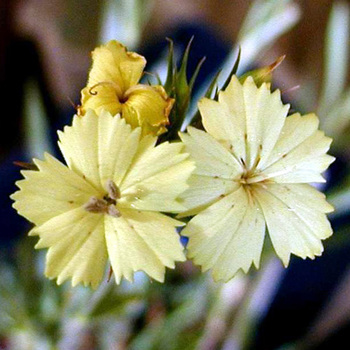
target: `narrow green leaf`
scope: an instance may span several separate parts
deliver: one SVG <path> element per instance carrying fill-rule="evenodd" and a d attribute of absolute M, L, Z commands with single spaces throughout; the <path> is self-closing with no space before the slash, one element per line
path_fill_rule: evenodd
<path fill-rule="evenodd" d="M 190 50 L 194 37 L 192 36 L 186 48 L 184 53 L 179 71 L 177 75 L 177 93 L 180 98 L 182 98 L 187 95 L 189 91 L 189 87 L 187 77 L 187 71 L 188 59 Z"/>
<path fill-rule="evenodd" d="M 162 82 L 159 74 L 157 73 L 155 73 L 155 77 L 157 81 L 158 86 L 159 85 L 162 85 Z"/>
<path fill-rule="evenodd" d="M 189 89 L 191 93 L 193 86 L 196 80 L 200 70 L 202 66 L 206 59 L 206 57 L 203 57 L 199 62 L 195 70 L 195 71 L 192 76 L 189 83 Z"/>
<path fill-rule="evenodd" d="M 225 90 L 229 84 L 231 80 L 232 76 L 236 74 L 238 69 L 241 57 L 241 48 L 239 45 L 237 57 L 236 59 L 233 67 L 227 78 L 222 87 L 221 90 Z"/>
<path fill-rule="evenodd" d="M 169 44 L 168 55 L 168 65 L 167 76 L 166 81 L 164 85 L 164 88 L 168 95 L 171 95 L 173 86 L 174 86 L 174 45 L 173 41 L 169 38 L 166 38 Z"/>
<path fill-rule="evenodd" d="M 217 85 L 219 76 L 221 72 L 221 70 L 219 70 L 214 77 L 211 82 L 204 96 L 207 98 L 212 98 L 213 94 L 214 90 L 215 92 L 215 100 L 217 97 L 218 91 L 218 87 Z M 203 129 L 203 126 L 201 121 L 201 117 L 198 107 L 194 115 L 191 120 L 190 125 L 191 125 L 199 129 Z"/>
<path fill-rule="evenodd" d="M 241 28 L 236 42 L 242 47 L 242 52 L 243 58 L 238 71 L 243 71 L 249 67 L 264 50 L 270 46 L 281 36 L 293 27 L 297 23 L 301 16 L 300 6 L 295 1 L 289 0 L 254 0 L 252 4 Z M 231 69 L 231 63 L 236 55 L 236 48 L 229 55 L 223 68 L 223 80 Z M 224 82 L 219 81 L 220 85 Z"/>
<path fill-rule="evenodd" d="M 219 70 L 214 77 L 207 90 L 204 97 L 211 98 L 215 89 L 217 90 L 218 86 L 218 80 L 220 75 L 222 71 L 223 70 Z"/>
<path fill-rule="evenodd" d="M 330 106 L 335 103 L 340 94 L 344 91 L 347 76 L 350 47 L 349 39 L 350 19 L 350 7 L 347 3 L 340 1 L 334 3 L 330 16 L 326 34 L 325 57 L 325 71 L 321 98 L 319 112 L 320 117 L 323 119 L 325 118 Z"/>
<path fill-rule="evenodd" d="M 333 138 L 332 149 L 337 151 L 339 153 L 344 153 L 348 152 L 350 146 L 349 142 L 350 120 L 350 89 L 341 94 L 338 98 L 327 111 L 327 117 L 323 120 L 322 127 L 326 134 L 327 135 Z"/>

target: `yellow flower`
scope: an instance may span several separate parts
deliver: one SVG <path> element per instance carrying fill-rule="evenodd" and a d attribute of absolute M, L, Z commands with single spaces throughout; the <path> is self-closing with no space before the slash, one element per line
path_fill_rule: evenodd
<path fill-rule="evenodd" d="M 41 237 L 35 248 L 48 248 L 46 267 L 46 275 L 50 278 L 57 278 L 58 285 L 71 277 L 73 287 L 80 282 L 97 287 L 103 278 L 108 258 L 118 284 L 123 276 L 132 282 L 134 271 L 141 270 L 159 282 L 164 280 L 165 267 L 174 268 L 174 262 L 186 260 L 175 228 L 184 224 L 161 213 L 166 212 L 176 213 L 184 209 L 175 199 L 189 186 L 185 183 L 194 167 L 187 154 L 182 153 L 183 145 L 179 143 L 163 143 L 155 148 L 157 138 L 152 136 L 140 138 L 141 128 L 132 129 L 123 119 L 105 112 L 98 116 L 90 109 L 83 119 L 75 115 L 72 127 L 65 127 L 64 132 L 59 133 L 60 140 L 59 144 L 68 167 L 47 154 L 44 161 L 34 160 L 39 171 L 22 171 L 25 179 L 16 183 L 21 190 L 11 196 L 15 200 L 14 207 L 18 212 L 36 225 L 30 234 Z"/>
<path fill-rule="evenodd" d="M 98 113 L 103 109 L 107 110 L 113 115 L 120 113 L 123 118 L 134 128 L 138 126 L 142 126 L 142 134 L 160 135 L 166 131 L 166 127 L 169 123 L 168 117 L 172 107 L 174 100 L 168 97 L 163 87 L 138 84 L 143 72 L 146 62 L 145 58 L 133 52 L 128 52 L 126 48 L 117 41 L 110 41 L 107 45 L 96 48 L 92 53 L 93 63 L 89 76 L 87 87 L 82 90 L 81 105 L 78 111 L 80 115 L 84 115 L 87 109 L 93 109 Z"/>
<path fill-rule="evenodd" d="M 307 183 L 324 181 L 320 173 L 324 171 L 335 158 L 326 154 L 332 140 L 318 130 L 318 118 L 313 114 L 302 116 L 297 113 L 287 117 L 289 105 L 282 105 L 279 90 L 272 93 L 265 83 L 258 89 L 252 78 L 248 78 L 243 85 L 234 76 L 227 89 L 219 93 L 219 101 L 204 99 L 200 101 L 199 107 L 206 132 L 191 128 L 181 137 L 196 164 L 196 169 L 189 182 L 191 188 L 182 195 L 183 203 L 189 210 L 181 216 L 199 214 L 190 220 L 182 234 L 189 237 L 188 254 L 205 271 L 212 268 L 214 279 L 227 281 L 233 277 L 238 270 L 248 271 L 252 263 L 258 268 L 264 240 L 266 224 L 275 251 L 287 267 L 291 253 L 304 258 L 313 258 L 323 252 L 322 240 L 332 235 L 332 230 L 325 214 L 334 210 L 325 200 L 325 196 Z"/>

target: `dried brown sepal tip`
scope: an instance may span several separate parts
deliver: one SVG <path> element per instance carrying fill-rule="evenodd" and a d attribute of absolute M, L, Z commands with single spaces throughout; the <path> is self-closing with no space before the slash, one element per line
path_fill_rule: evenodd
<path fill-rule="evenodd" d="M 79 112 L 79 108 L 82 107 L 78 104 L 74 103 L 74 101 L 70 98 L 69 97 L 67 98 L 72 107 L 77 111 L 77 113 Z"/>
<path fill-rule="evenodd" d="M 271 83 L 273 71 L 282 63 L 286 56 L 287 55 L 284 55 L 279 57 L 276 61 L 267 66 L 250 71 L 239 77 L 239 81 L 243 84 L 246 79 L 250 76 L 254 79 L 254 81 L 257 86 L 261 86 L 264 83 Z"/>
<path fill-rule="evenodd" d="M 37 166 L 35 164 L 31 163 L 24 162 L 20 161 L 14 161 L 13 164 L 22 168 L 28 170 L 38 171 L 39 170 Z"/>
<path fill-rule="evenodd" d="M 113 269 L 111 265 L 109 268 L 109 271 L 107 279 L 107 283 L 109 283 L 113 275 Z"/>

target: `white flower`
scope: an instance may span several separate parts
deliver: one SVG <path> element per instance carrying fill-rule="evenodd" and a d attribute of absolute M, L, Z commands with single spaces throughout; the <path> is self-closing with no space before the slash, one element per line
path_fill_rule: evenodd
<path fill-rule="evenodd" d="M 182 196 L 183 203 L 189 210 L 181 216 L 198 214 L 191 219 L 182 234 L 189 237 L 188 256 L 205 271 L 212 268 L 214 279 L 227 281 L 233 277 L 240 268 L 247 273 L 252 263 L 258 268 L 265 235 L 265 225 L 268 230 L 274 249 L 285 265 L 289 263 L 291 253 L 304 258 L 313 258 L 323 252 L 322 240 L 332 235 L 332 230 L 325 214 L 334 210 L 325 200 L 325 196 L 307 183 L 324 181 L 320 173 L 324 171 L 335 158 L 326 154 L 332 141 L 318 130 L 318 119 L 313 113 L 303 116 L 296 114 L 287 117 L 289 105 L 282 105 L 280 91 L 271 92 L 265 83 L 258 89 L 252 78 L 248 78 L 243 85 L 234 76 L 227 89 L 219 93 L 219 102 L 204 98 L 199 104 L 203 124 L 207 133 L 190 127 L 187 134 L 180 135 L 197 168 L 189 180 L 190 188 Z"/>
<path fill-rule="evenodd" d="M 193 169 L 193 163 L 187 160 L 188 154 L 182 153 L 183 145 L 179 143 L 155 145 L 157 138 L 152 136 L 140 138 L 141 128 L 134 129 L 118 116 L 113 117 L 107 111 L 97 115 L 91 110 L 83 117 L 75 116 L 71 127 L 66 127 L 60 135 L 60 146 L 68 167 L 47 154 L 44 161 L 34 160 L 40 171 L 22 171 L 25 179 L 16 183 L 21 190 L 12 195 L 17 211 L 36 225 L 30 234 L 41 237 L 36 248 L 48 248 L 46 274 L 50 278 L 57 278 L 58 285 L 71 277 L 73 287 L 81 282 L 97 287 L 103 278 L 108 260 L 109 260 L 118 284 L 123 276 L 132 282 L 134 271 L 141 270 L 158 281 L 164 281 L 165 267 L 175 268 L 175 261 L 185 261 L 183 249 L 175 228 L 184 224 L 158 212 L 170 212 L 177 213 L 184 208 L 176 199 L 188 186 L 186 182 Z"/>

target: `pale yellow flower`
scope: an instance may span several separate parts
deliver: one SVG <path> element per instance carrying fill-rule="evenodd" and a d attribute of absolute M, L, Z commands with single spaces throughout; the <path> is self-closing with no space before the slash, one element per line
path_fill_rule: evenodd
<path fill-rule="evenodd" d="M 90 109 L 83 118 L 75 116 L 71 127 L 66 127 L 60 134 L 60 147 L 67 163 L 67 167 L 51 156 L 47 154 L 44 161 L 34 160 L 40 171 L 22 171 L 25 179 L 16 183 L 20 190 L 11 196 L 15 201 L 14 206 L 20 214 L 36 225 L 30 235 L 38 235 L 40 239 L 35 248 L 48 248 L 46 267 L 46 275 L 50 278 L 57 278 L 58 285 L 71 277 L 73 287 L 81 282 L 97 288 L 103 277 L 109 260 L 118 284 L 123 276 L 131 281 L 135 271 L 142 270 L 157 281 L 164 281 L 165 267 L 175 268 L 175 261 L 185 261 L 183 249 L 175 228 L 184 224 L 159 212 L 177 213 L 184 208 L 176 199 L 188 186 L 186 182 L 193 168 L 193 162 L 187 160 L 188 154 L 182 153 L 183 145 L 179 143 L 165 143 L 155 146 L 157 138 L 152 136 L 141 137 L 141 128 L 134 129 L 118 116 L 113 117 L 107 111 L 98 116 Z"/>
<path fill-rule="evenodd" d="M 92 109 L 99 113 L 103 108 L 114 115 L 118 113 L 134 128 L 138 126 L 142 126 L 142 134 L 160 135 L 166 131 L 166 127 L 169 123 L 168 117 L 172 107 L 174 100 L 168 97 L 163 87 L 146 85 L 138 83 L 142 76 L 146 61 L 144 57 L 133 52 L 129 52 L 123 45 L 116 41 L 111 41 L 105 45 L 98 47 L 92 53 L 93 64 L 90 72 L 87 86 L 82 90 L 81 105 L 79 108 L 79 114 L 84 115 L 87 109 Z"/>
<path fill-rule="evenodd" d="M 313 113 L 303 116 L 296 114 L 287 117 L 289 105 L 282 105 L 280 91 L 271 92 L 265 83 L 258 89 L 252 78 L 248 78 L 243 85 L 234 76 L 227 89 L 219 93 L 219 102 L 204 98 L 199 104 L 204 127 L 207 133 L 190 127 L 187 134 L 182 134 L 181 137 L 196 164 L 196 170 L 190 180 L 190 189 L 182 195 L 183 203 L 189 209 L 183 216 L 197 214 L 181 233 L 189 237 L 188 256 L 205 271 L 212 268 L 214 279 L 227 281 L 233 277 L 238 270 L 248 271 L 252 263 L 258 268 L 264 240 L 266 224 L 274 249 L 285 265 L 288 265 L 291 253 L 304 258 L 313 258 L 323 252 L 322 241 L 333 233 L 325 214 L 334 210 L 326 201 L 324 195 L 307 183 L 314 182 L 324 182 L 321 174 L 335 158 L 326 154 L 332 141 L 318 130 L 318 119 Z"/>

